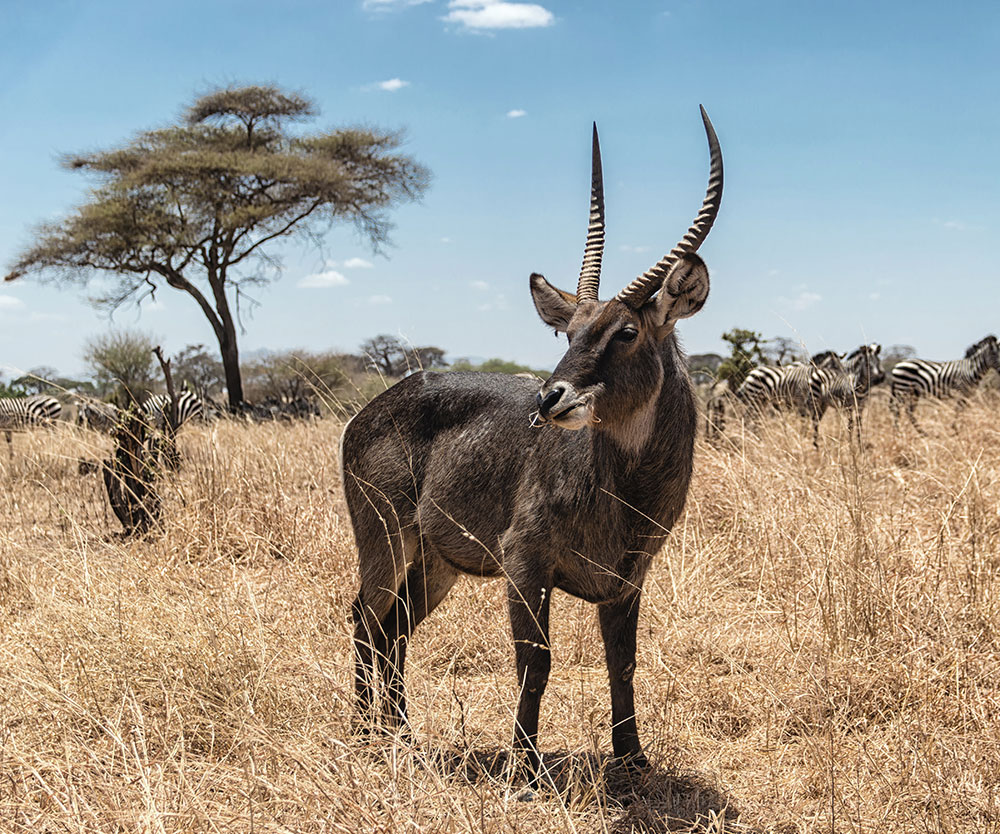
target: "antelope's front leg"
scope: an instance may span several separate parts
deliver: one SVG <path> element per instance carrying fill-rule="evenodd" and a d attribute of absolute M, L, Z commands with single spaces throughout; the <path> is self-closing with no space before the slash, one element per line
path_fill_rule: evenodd
<path fill-rule="evenodd" d="M 515 649 L 517 674 L 520 691 L 514 735 L 515 754 L 522 757 L 529 771 L 529 787 L 537 787 L 541 758 L 537 746 L 537 737 L 540 702 L 546 687 L 551 665 L 549 638 L 549 613 L 552 585 L 536 576 L 526 580 L 513 576 L 508 583 L 508 604 Z"/>
<path fill-rule="evenodd" d="M 632 767 L 648 768 L 648 761 L 642 751 L 638 736 L 635 714 L 633 677 L 635 669 L 637 624 L 641 591 L 637 591 L 618 600 L 598 605 L 598 611 L 609 677 L 612 703 L 612 739 L 614 755 L 623 759 Z"/>

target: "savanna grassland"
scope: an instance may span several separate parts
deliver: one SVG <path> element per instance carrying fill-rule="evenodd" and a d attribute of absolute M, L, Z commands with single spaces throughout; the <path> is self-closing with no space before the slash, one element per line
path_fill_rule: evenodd
<path fill-rule="evenodd" d="M 355 557 L 336 458 L 340 422 L 246 425 L 224 422 L 182 429 L 183 469 L 163 483 L 164 530 L 143 540 L 122 541 L 97 475 L 78 475 L 78 458 L 105 455 L 107 440 L 66 427 L 15 436 L 13 458 L 0 457 L 0 832 L 623 832 L 627 831 L 1000 832 L 1000 440 L 996 402 L 977 401 L 957 419 L 951 406 L 920 407 L 927 436 L 894 427 L 878 399 L 865 416 L 866 449 L 853 449 L 837 414 L 824 419 L 818 453 L 798 419 L 770 421 L 756 438 L 731 425 L 727 441 L 713 447 L 700 440 L 688 509 L 646 578 L 636 681 L 638 721 L 654 769 L 633 781 L 610 761 L 610 704 L 599 632 L 593 607 L 561 594 L 553 601 L 553 673 L 543 702 L 540 739 L 554 786 L 523 803 L 505 768 L 516 693 L 503 583 L 464 581 L 416 633 L 407 669 L 413 739 L 362 739 L 353 733 L 349 605 L 356 588 Z"/>

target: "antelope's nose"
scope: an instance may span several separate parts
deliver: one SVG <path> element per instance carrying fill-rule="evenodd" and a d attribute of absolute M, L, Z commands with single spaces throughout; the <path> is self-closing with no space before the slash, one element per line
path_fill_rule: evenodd
<path fill-rule="evenodd" d="M 539 417 L 546 418 L 553 408 L 561 399 L 565 390 L 565 386 L 561 384 L 557 384 L 545 394 L 540 390 L 536 396 L 536 403 L 538 407 Z"/>

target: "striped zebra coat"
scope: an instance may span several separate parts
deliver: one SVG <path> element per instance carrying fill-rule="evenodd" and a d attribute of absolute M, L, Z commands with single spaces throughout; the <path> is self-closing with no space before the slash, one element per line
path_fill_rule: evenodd
<path fill-rule="evenodd" d="M 93 400 L 78 401 L 76 422 L 78 426 L 106 433 L 110 433 L 119 420 L 120 410 L 115 404 Z"/>
<path fill-rule="evenodd" d="M 955 398 L 960 408 L 964 406 L 967 398 L 979 384 L 990 368 L 1000 371 L 1000 350 L 996 336 L 988 335 L 968 348 L 963 359 L 941 362 L 918 359 L 904 360 L 894 366 L 891 373 L 890 409 L 894 419 L 898 424 L 899 408 L 905 404 L 909 419 L 918 432 L 923 433 L 916 421 L 915 412 L 916 405 L 921 396 L 940 399 Z"/>
<path fill-rule="evenodd" d="M 12 432 L 24 430 L 37 426 L 47 425 L 61 416 L 62 406 L 58 399 L 50 396 L 38 395 L 25 398 L 0 398 L 0 429 L 4 432 L 8 447 L 9 454 L 13 455 L 12 446 Z"/>
<path fill-rule="evenodd" d="M 207 415 L 207 409 L 204 401 L 191 391 L 182 391 L 177 397 L 177 428 L 192 419 L 204 419 Z M 171 405 L 169 394 L 157 394 L 149 397 L 143 404 L 143 410 L 158 430 L 163 430 L 167 424 Z"/>
<path fill-rule="evenodd" d="M 880 361 L 881 344 L 873 343 L 860 347 L 843 359 L 838 354 L 820 355 L 813 358 L 817 365 L 815 380 L 820 401 L 820 418 L 829 406 L 846 411 L 849 433 L 856 428 L 859 444 L 861 440 L 861 418 L 872 386 L 881 383 L 886 377 Z"/>
<path fill-rule="evenodd" d="M 111 403 L 88 401 L 79 404 L 77 424 L 100 431 L 109 432 L 114 428 L 121 416 L 121 408 Z M 166 393 L 149 396 L 142 406 L 143 413 L 150 424 L 161 431 L 165 428 L 170 409 L 170 398 Z M 192 392 L 184 391 L 177 396 L 178 428 L 189 420 L 203 418 L 208 412 L 205 402 Z"/>
<path fill-rule="evenodd" d="M 744 404 L 752 420 L 768 410 L 793 409 L 802 416 L 811 418 L 814 446 L 818 446 L 818 430 L 819 422 L 829 406 L 848 409 L 849 426 L 853 428 L 855 416 L 860 421 L 860 414 L 871 387 L 885 378 L 878 355 L 881 349 L 880 344 L 863 345 L 845 358 L 831 351 L 815 354 L 808 363 L 798 362 L 783 366 L 760 366 L 751 372 L 736 393 L 737 400 Z"/>
<path fill-rule="evenodd" d="M 812 363 L 796 362 L 785 366 L 759 366 L 751 371 L 736 392 L 736 400 L 743 405 L 752 424 L 766 412 L 786 409 L 794 410 L 801 416 L 810 418 L 813 424 L 814 444 L 818 444 L 818 424 L 823 412 L 822 384 L 816 375 L 816 367 Z"/>

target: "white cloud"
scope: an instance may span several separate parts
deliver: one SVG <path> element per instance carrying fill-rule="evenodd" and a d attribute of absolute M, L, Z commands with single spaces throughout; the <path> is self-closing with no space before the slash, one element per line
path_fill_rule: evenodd
<path fill-rule="evenodd" d="M 508 309 L 508 306 L 505 295 L 501 293 L 496 295 L 491 301 L 478 305 L 477 310 L 481 312 L 504 311 Z"/>
<path fill-rule="evenodd" d="M 630 245 L 624 244 L 619 247 L 621 251 L 631 253 L 645 253 L 650 251 L 650 246 L 642 245 Z"/>
<path fill-rule="evenodd" d="M 343 267 L 347 269 L 356 269 L 358 268 L 369 269 L 373 267 L 372 263 L 360 257 L 351 257 L 343 263 Z"/>
<path fill-rule="evenodd" d="M 869 293 L 869 299 L 874 302 L 878 302 L 881 298 L 881 294 L 877 292 Z"/>
<path fill-rule="evenodd" d="M 0 311 L 10 311 L 22 308 L 24 306 L 24 302 L 20 299 L 14 296 L 8 295 L 0 295 Z"/>
<path fill-rule="evenodd" d="M 368 298 L 368 303 L 375 305 L 383 305 L 392 303 L 392 298 L 387 295 L 373 295 Z"/>
<path fill-rule="evenodd" d="M 822 300 L 822 296 L 817 293 L 805 290 L 802 290 L 798 295 L 793 298 L 779 297 L 779 301 L 797 311 L 802 311 L 816 304 Z"/>
<path fill-rule="evenodd" d="M 397 78 L 394 78 L 379 82 L 369 86 L 369 88 L 379 89 L 383 91 L 394 92 L 399 90 L 405 87 L 410 86 L 410 82 Z"/>
<path fill-rule="evenodd" d="M 527 115 L 527 111 L 520 109 L 511 109 L 506 114 L 507 118 L 514 119 L 523 117 Z"/>
<path fill-rule="evenodd" d="M 504 0 L 452 0 L 449 4 L 449 13 L 442 19 L 446 22 L 462 24 L 465 28 L 478 31 L 496 29 L 529 28 L 546 27 L 554 22 L 554 15 L 544 7 L 533 3 L 511 2 Z"/>
<path fill-rule="evenodd" d="M 966 220 L 955 218 L 944 220 L 939 217 L 936 217 L 931 219 L 933 223 L 950 232 L 966 232 L 975 233 L 982 232 L 985 227 L 979 224 L 972 223 Z"/>
<path fill-rule="evenodd" d="M 481 291 L 487 291 L 489 288 L 489 284 L 486 282 L 481 280 L 478 280 L 470 282 L 470 286 L 474 289 Z"/>
<path fill-rule="evenodd" d="M 452 239 L 449 237 L 443 237 L 440 239 L 441 243 L 448 244 L 452 242 Z"/>
<path fill-rule="evenodd" d="M 389 12 L 427 3 L 431 0 L 363 0 L 362 7 L 365 11 L 374 12 Z"/>
<path fill-rule="evenodd" d="M 329 269 L 323 272 L 310 274 L 301 279 L 297 282 L 296 286 L 302 288 L 323 288 L 346 285 L 350 282 L 340 273 L 333 269 Z"/>
<path fill-rule="evenodd" d="M 32 312 L 29 316 L 29 321 L 34 322 L 65 322 L 70 320 L 68 315 L 58 313 Z"/>

